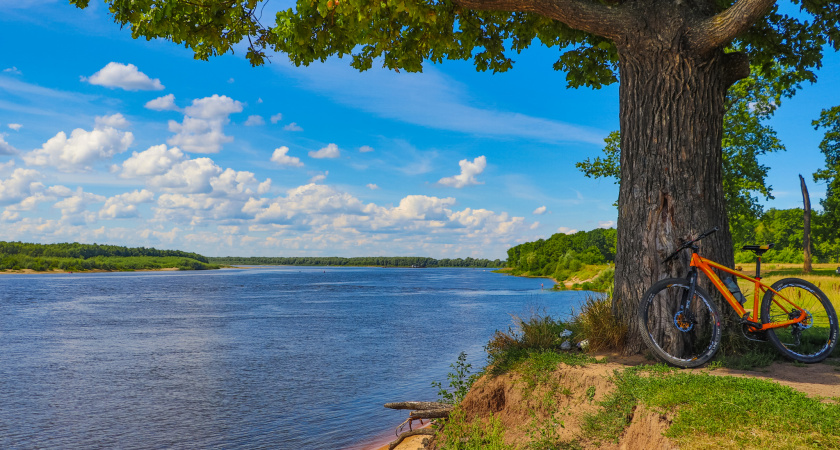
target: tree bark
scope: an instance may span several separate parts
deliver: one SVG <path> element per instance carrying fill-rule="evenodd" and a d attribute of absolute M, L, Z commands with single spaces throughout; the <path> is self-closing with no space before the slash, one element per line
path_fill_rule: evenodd
<path fill-rule="evenodd" d="M 810 228 L 811 209 L 809 195 L 804 179 L 801 174 L 799 176 L 801 184 L 801 188 L 803 197 L 804 215 L 803 245 L 804 261 L 803 272 L 807 274 L 812 271 L 812 262 L 810 246 Z"/>
<path fill-rule="evenodd" d="M 651 0 L 620 1 L 610 5 L 586 0 L 455 0 L 461 5 L 477 9 L 534 12 L 564 23 L 571 27 L 608 38 L 615 43 L 619 55 L 621 148 L 615 283 L 613 295 L 613 311 L 628 328 L 625 352 L 636 353 L 645 349 L 636 316 L 641 294 L 655 282 L 665 277 L 684 276 L 688 268 L 689 252 L 668 264 L 660 262 L 682 242 L 716 225 L 720 231 L 702 241 L 702 255 L 725 265 L 735 265 L 722 184 L 722 156 L 721 145 L 725 94 L 730 85 L 749 75 L 749 64 L 744 54 L 724 52 L 723 47 L 767 13 L 776 0 L 739 0 L 721 12 L 717 1 L 706 0 L 671 1 Z M 730 314 L 724 314 L 726 333 L 739 329 L 732 325 Z M 705 278 L 701 276 L 701 283 L 709 293 L 717 292 Z M 721 311 L 730 311 L 719 296 L 715 296 Z"/>
<path fill-rule="evenodd" d="M 671 263 L 663 264 L 662 260 L 683 242 L 714 226 L 720 227 L 719 231 L 701 241 L 702 256 L 730 266 L 735 264 L 722 185 L 722 154 L 721 145 L 725 95 L 728 87 L 745 73 L 742 60 L 725 55 L 721 49 L 710 53 L 696 53 L 684 47 L 683 27 L 674 24 L 684 19 L 656 8 L 656 4 L 651 2 L 646 28 L 639 30 L 638 35 L 617 43 L 620 61 L 621 184 L 619 194 L 614 309 L 620 320 L 630 326 L 625 351 L 630 354 L 645 350 L 636 318 L 639 301 L 645 290 L 660 278 L 685 276 L 691 251 L 686 251 Z M 715 292 L 710 283 L 701 277 L 709 292 Z"/>

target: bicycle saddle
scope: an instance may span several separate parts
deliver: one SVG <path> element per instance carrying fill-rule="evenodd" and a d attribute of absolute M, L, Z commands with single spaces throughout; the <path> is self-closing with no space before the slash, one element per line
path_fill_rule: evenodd
<path fill-rule="evenodd" d="M 774 242 L 766 245 L 746 245 L 742 247 L 742 250 L 749 250 L 755 252 L 759 256 L 766 252 L 774 247 Z"/>

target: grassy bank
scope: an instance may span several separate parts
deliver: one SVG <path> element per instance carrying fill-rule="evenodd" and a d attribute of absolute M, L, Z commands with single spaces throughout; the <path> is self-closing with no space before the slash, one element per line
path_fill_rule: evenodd
<path fill-rule="evenodd" d="M 639 356 L 633 366 L 611 363 L 601 356 L 593 357 L 598 352 L 620 352 L 625 331 L 610 313 L 610 299 L 592 297 L 575 318 L 565 322 L 538 315 L 524 319 L 518 318 L 507 331 L 497 331 L 487 344 L 488 364 L 463 400 L 440 428 L 436 449 L 585 449 L 602 447 L 655 448 L 670 446 L 686 449 L 703 448 L 840 448 L 840 394 L 829 398 L 811 396 L 768 379 L 728 375 L 727 368 L 766 371 L 772 362 L 774 370 L 801 370 L 803 378 L 809 367 L 819 366 L 826 373 L 840 372 L 840 351 L 836 351 L 828 360 L 815 366 L 802 365 L 785 360 L 766 344 L 758 344 L 741 355 L 719 355 L 705 369 L 689 370 L 674 369 Z M 822 290 L 840 289 L 840 276 L 820 275 L 802 277 L 823 284 Z M 767 268 L 772 277 L 795 276 L 790 267 Z"/>
<path fill-rule="evenodd" d="M 554 273 L 550 275 L 545 275 L 540 271 L 533 272 L 516 268 L 508 268 L 500 269 L 496 272 L 517 276 L 540 278 L 548 278 L 555 282 L 554 290 L 584 290 L 600 292 L 608 292 L 612 287 L 614 279 L 614 266 L 611 264 L 579 264 Z"/>

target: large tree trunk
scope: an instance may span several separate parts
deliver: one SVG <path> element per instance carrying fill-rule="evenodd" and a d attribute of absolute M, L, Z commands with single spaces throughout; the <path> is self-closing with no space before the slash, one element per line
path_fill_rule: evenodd
<path fill-rule="evenodd" d="M 647 35 L 618 44 L 620 58 L 621 152 L 621 181 L 619 194 L 614 308 L 620 320 L 629 326 L 626 353 L 636 353 L 644 349 L 636 318 L 639 301 L 646 288 L 662 278 L 686 275 L 690 252 L 667 264 L 661 262 L 686 239 L 695 237 L 706 229 L 717 226 L 721 229 L 701 242 L 701 255 L 731 266 L 734 262 L 722 184 L 722 157 L 721 144 L 725 94 L 728 87 L 743 74 L 743 59 L 716 51 L 706 55 L 697 55 L 681 50 L 681 37 L 657 34 L 646 28 Z M 679 28 L 662 23 L 662 30 Z M 659 21 L 676 20 L 659 16 Z M 649 26 L 657 20 L 652 17 Z"/>

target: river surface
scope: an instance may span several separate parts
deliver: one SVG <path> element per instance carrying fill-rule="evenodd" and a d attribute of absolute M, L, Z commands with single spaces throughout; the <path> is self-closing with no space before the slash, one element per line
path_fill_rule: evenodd
<path fill-rule="evenodd" d="M 512 314 L 525 315 L 534 308 L 564 316 L 583 301 L 588 293 L 541 291 L 552 286 L 550 280 L 509 277 L 481 269 L 419 269 L 276 267 L 193 272 L 162 272 L 0 276 L 0 448 L 172 449 L 331 449 L 364 448 L 387 437 L 408 414 L 384 409 L 381 404 L 392 401 L 437 399 L 431 381 L 443 381 L 462 350 L 476 369 L 485 364 L 483 346 L 496 329 L 508 329 Z"/>

